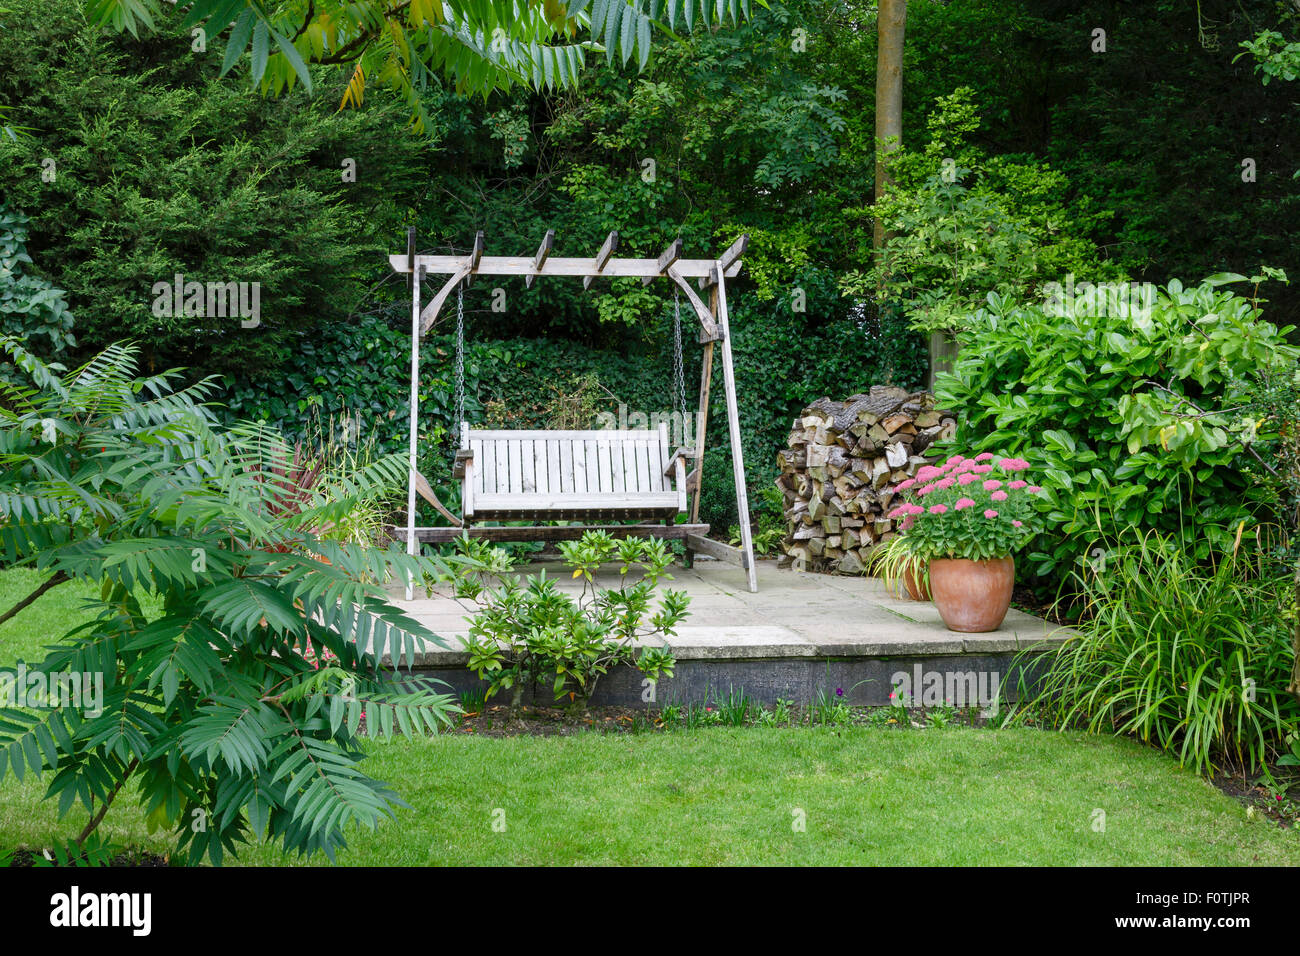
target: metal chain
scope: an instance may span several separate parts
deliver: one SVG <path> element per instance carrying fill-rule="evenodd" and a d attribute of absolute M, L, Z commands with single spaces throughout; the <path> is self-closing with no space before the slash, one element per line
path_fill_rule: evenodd
<path fill-rule="evenodd" d="M 674 373 L 678 402 L 678 410 L 681 416 L 682 428 L 686 427 L 686 409 L 685 380 L 683 362 L 682 328 L 680 304 L 680 293 L 675 290 L 674 341 Z"/>
<path fill-rule="evenodd" d="M 457 288 L 457 316 L 455 372 L 455 410 L 454 427 L 456 431 L 452 445 L 453 449 L 459 448 L 461 440 L 461 424 L 464 420 L 465 395 L 464 390 L 464 323 L 463 284 Z"/>

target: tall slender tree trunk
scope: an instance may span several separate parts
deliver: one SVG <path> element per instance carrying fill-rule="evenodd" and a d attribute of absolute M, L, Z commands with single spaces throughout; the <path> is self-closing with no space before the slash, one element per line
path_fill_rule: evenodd
<path fill-rule="evenodd" d="M 877 144 L 875 171 L 875 196 L 877 200 L 882 196 L 889 182 L 886 157 L 901 145 L 902 135 L 903 56 L 907 0 L 878 0 L 878 55 L 876 87 L 875 137 Z M 878 255 L 888 237 L 882 223 L 876 219 L 873 232 L 873 248 Z"/>
<path fill-rule="evenodd" d="M 877 17 L 878 27 L 875 133 L 877 147 L 875 170 L 875 196 L 878 201 L 890 182 L 887 164 L 888 155 L 899 148 L 902 142 L 903 64 L 907 0 L 879 0 Z M 951 367 L 950 362 L 955 353 L 955 348 L 945 335 L 936 332 L 929 337 L 930 376 L 929 385 L 933 388 L 935 371 L 940 368 Z M 873 246 L 878 264 L 885 243 L 891 237 L 878 217 L 873 227 Z"/>

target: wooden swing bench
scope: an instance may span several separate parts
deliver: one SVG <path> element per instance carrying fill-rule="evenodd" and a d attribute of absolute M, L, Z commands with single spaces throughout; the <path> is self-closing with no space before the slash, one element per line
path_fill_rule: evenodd
<path fill-rule="evenodd" d="M 555 233 L 548 231 L 534 257 L 486 256 L 483 232 L 477 234 L 471 251 L 465 256 L 417 255 L 412 228 L 405 256 L 389 256 L 392 269 L 410 275 L 412 296 L 411 383 L 407 525 L 392 532 L 406 538 L 408 554 L 417 554 L 417 543 L 448 543 L 464 536 L 502 542 L 576 540 L 591 529 L 615 535 L 683 540 L 688 564 L 696 552 L 737 564 L 745 570 L 748 590 L 757 589 L 724 281 L 738 273 L 749 237 L 743 235 L 716 259 L 683 259 L 681 240 L 676 240 L 656 259 L 614 258 L 619 234 L 611 232 L 594 258 L 552 258 Z M 433 326 L 448 295 L 457 291 L 457 420 L 462 417 L 463 287 L 476 275 L 521 276 L 529 289 L 542 276 L 582 277 L 584 289 L 600 278 L 638 278 L 647 286 L 658 278 L 669 280 L 698 316 L 703 353 L 694 449 L 670 448 L 667 428 L 584 431 L 474 429 L 462 420 L 454 473 L 461 483 L 462 517 L 445 508 L 416 468 L 418 445 L 420 338 Z M 707 423 L 715 344 L 722 353 L 728 431 L 742 547 L 738 549 L 706 537 L 710 525 L 699 523 L 701 462 Z M 686 418 L 680 306 L 675 313 L 674 362 L 681 417 Z M 416 527 L 416 494 L 425 498 L 449 523 L 449 527 Z M 421 286 L 427 273 L 449 277 L 427 305 L 421 302 Z M 694 280 L 711 300 L 707 306 L 688 280 Z M 521 521 L 582 523 L 523 526 Z M 480 522 L 513 522 L 503 526 L 485 526 Z M 593 526 L 594 521 L 633 523 Z M 412 599 L 414 584 L 408 580 L 407 599 Z M 682 514 L 692 523 L 675 523 Z"/>
<path fill-rule="evenodd" d="M 474 429 L 463 423 L 455 475 L 461 481 L 463 526 L 456 528 L 419 528 L 416 535 L 425 542 L 449 541 L 464 535 L 492 540 L 551 540 L 580 537 L 594 521 L 640 521 L 646 524 L 606 526 L 602 529 L 618 536 L 649 536 L 677 539 L 707 535 L 708 524 L 674 524 L 677 515 L 687 513 L 688 476 L 686 463 L 691 454 L 685 447 L 671 451 L 666 424 L 655 430 L 512 430 Z M 569 520 L 586 522 L 586 527 L 481 527 L 474 521 Z"/>

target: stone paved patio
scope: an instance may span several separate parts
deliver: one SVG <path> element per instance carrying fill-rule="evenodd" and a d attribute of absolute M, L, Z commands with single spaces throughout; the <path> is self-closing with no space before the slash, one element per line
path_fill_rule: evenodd
<path fill-rule="evenodd" d="M 697 559 L 694 569 L 674 568 L 674 580 L 665 586 L 686 590 L 691 596 L 690 615 L 670 643 L 678 661 L 745 661 L 783 659 L 938 657 L 1008 655 L 1035 645 L 1050 645 L 1064 640 L 1069 631 L 1012 608 L 998 632 L 968 635 L 947 630 L 933 604 L 898 600 L 888 595 L 877 579 L 812 574 L 778 569 L 773 561 L 759 561 L 759 592 L 746 591 L 743 570 L 726 564 Z M 429 646 L 416 665 L 439 668 L 463 665 L 467 658 L 457 639 L 467 634 L 470 602 L 457 602 L 447 591 L 428 599 L 396 602 L 420 622 L 456 646 L 452 650 Z M 523 569 L 530 574 L 543 569 L 556 575 L 561 587 L 579 590 L 582 582 L 570 580 L 561 564 L 542 564 Z M 600 584 L 615 587 L 619 575 L 613 568 L 597 577 Z"/>

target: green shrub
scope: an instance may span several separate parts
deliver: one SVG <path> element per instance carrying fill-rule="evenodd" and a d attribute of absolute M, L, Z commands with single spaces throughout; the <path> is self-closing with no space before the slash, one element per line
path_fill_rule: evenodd
<path fill-rule="evenodd" d="M 913 327 L 927 331 L 959 329 L 990 291 L 1013 298 L 1029 293 L 1039 282 L 1073 271 L 1119 275 L 1119 269 L 1103 260 L 1092 237 L 1108 216 L 1084 197 L 1067 201 L 1071 186 L 1065 176 L 1034 156 L 991 156 L 973 142 L 981 125 L 972 89 L 962 86 L 948 96 L 940 96 L 927 120 L 929 139 L 921 149 L 900 148 L 889 157 L 892 182 L 884 195 L 853 213 L 879 220 L 889 237 L 868 270 L 847 272 L 841 283 L 848 294 L 876 294 L 902 304 Z"/>
<path fill-rule="evenodd" d="M 205 405 L 210 382 L 177 390 L 177 373 L 137 378 L 137 350 L 117 345 L 66 375 L 35 358 L 12 338 L 0 338 L 5 364 L 27 382 L 19 387 L 0 380 L 0 549 L 7 563 L 35 568 L 47 576 L 42 586 L 4 615 L 69 580 L 96 585 L 91 619 L 68 632 L 27 672 L 52 682 L 57 675 L 94 681 L 96 701 L 64 697 L 47 707 L 0 707 L 0 777 L 50 774 L 47 797 L 57 800 L 60 819 L 80 805 L 91 818 L 76 840 L 83 850 L 115 798 L 136 789 L 149 827 L 170 829 L 188 862 L 220 862 L 250 840 L 278 843 L 287 852 L 335 855 L 352 823 L 373 827 L 395 813 L 396 795 L 361 770 L 360 721 L 370 736 L 422 733 L 447 725 L 456 706 L 425 677 L 396 682 L 382 658 L 413 664 L 417 641 L 439 639 L 387 602 L 386 581 L 445 574 L 444 563 L 325 539 L 351 512 L 405 477 L 405 461 L 392 455 L 340 474 L 295 465 L 293 448 L 264 426 L 217 427 Z M 2 677 L 13 689 L 15 670 Z"/>
<path fill-rule="evenodd" d="M 935 386 L 942 403 L 959 411 L 962 445 L 980 451 L 1007 451 L 1028 459 L 1043 476 L 1046 529 L 1029 555 L 1037 573 L 1063 580 L 1101 538 L 1115 539 L 1124 528 L 1153 529 L 1175 535 L 1198 561 L 1227 546 L 1242 521 L 1251 522 L 1267 505 L 1268 494 L 1242 470 L 1246 451 L 1233 437 L 1238 421 L 1229 410 L 1247 403 L 1250 378 L 1260 367 L 1294 364 L 1300 351 L 1285 343 L 1289 328 L 1279 329 L 1262 319 L 1256 302 L 1220 288 L 1214 279 L 1186 289 L 1176 280 L 1157 292 L 1148 314 L 1129 314 L 1129 309 L 1095 308 L 1080 298 L 1072 310 L 1045 304 L 1016 304 L 992 294 L 973 318 L 953 373 L 940 375 Z M 1177 418 L 1178 409 L 1210 411 Z"/>
<path fill-rule="evenodd" d="M 1131 734 L 1178 754 L 1180 761 L 1200 771 L 1234 768 L 1257 769 L 1284 749 L 1287 735 L 1300 729 L 1300 702 L 1285 689 L 1294 660 L 1286 618 L 1289 580 L 1286 574 L 1260 576 L 1240 551 L 1214 549 L 1207 563 L 1187 552 L 1175 536 L 1130 532 L 1076 578 L 1085 606 L 1086 621 L 1053 657 L 1037 697 L 1038 710 L 1057 726 L 1083 726 L 1093 733 Z"/>
<path fill-rule="evenodd" d="M 26 249 L 29 218 L 0 203 L 0 334 L 13 336 L 26 343 L 26 348 L 47 358 L 57 357 L 76 344 L 72 331 L 74 322 L 62 290 L 55 288 L 47 281 L 36 276 L 24 274 L 24 264 L 31 265 L 32 261 Z"/>
<path fill-rule="evenodd" d="M 655 609 L 651 607 L 659 580 L 671 578 L 667 571 L 673 556 L 661 539 L 614 539 L 606 532 L 589 531 L 578 541 L 561 542 L 560 549 L 575 578 L 583 578 L 583 591 L 577 595 L 566 594 L 543 571 L 529 578 L 526 585 L 512 574 L 513 563 L 504 551 L 462 538 L 458 595 L 478 602 L 466 644 L 470 657 L 468 667 L 488 682 L 487 698 L 505 689 L 512 692 L 511 706 L 518 706 L 525 688 L 540 682 L 550 687 L 557 702 L 568 694 L 576 708 L 584 709 L 602 675 L 618 664 L 634 664 L 651 682 L 673 674 L 675 662 L 669 647 L 636 646 L 641 640 L 673 637 L 677 625 L 688 615 L 689 598 L 684 591 L 664 590 Z M 594 579 L 602 564 L 618 562 L 620 575 L 618 588 L 601 588 Z M 635 582 L 628 575 L 639 572 Z"/>
<path fill-rule="evenodd" d="M 232 370 L 270 375 L 294 347 L 295 333 L 346 320 L 376 279 L 384 275 L 410 201 L 426 185 L 422 165 L 428 147 L 400 129 L 408 113 L 384 98 L 359 110 L 336 110 L 343 79 L 337 71 L 317 68 L 317 98 L 298 91 L 270 101 L 219 75 L 224 45 L 211 38 L 206 53 L 194 52 L 177 5 L 157 4 L 158 32 L 137 38 L 94 27 L 80 4 L 51 4 L 36 0 L 5 0 L 0 48 L 0 102 L 20 104 L 14 117 L 31 135 L 0 141 L 3 194 L 32 218 L 31 253 L 78 309 L 78 346 L 88 354 L 126 337 L 140 342 L 151 371 L 182 365 L 208 373 Z M 156 315 L 154 285 L 180 273 L 187 281 L 259 283 L 260 325 L 241 329 L 239 317 Z M 346 159 L 355 163 L 355 181 L 345 181 Z"/>

